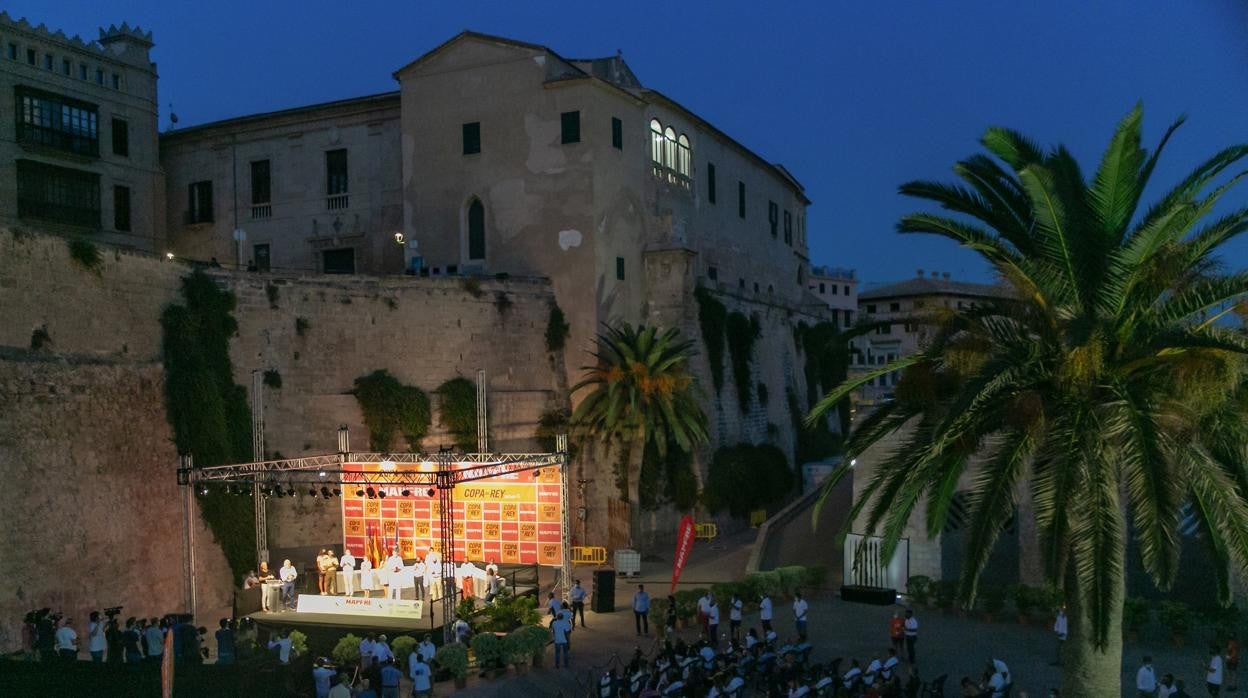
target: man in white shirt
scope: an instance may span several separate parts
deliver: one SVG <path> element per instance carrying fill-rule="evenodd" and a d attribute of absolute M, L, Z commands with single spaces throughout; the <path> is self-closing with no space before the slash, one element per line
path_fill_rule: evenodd
<path fill-rule="evenodd" d="M 909 664 L 913 665 L 916 661 L 915 646 L 917 642 L 919 625 L 917 618 L 915 618 L 912 610 L 907 609 L 905 613 L 904 630 L 905 641 L 908 659 Z"/>
<path fill-rule="evenodd" d="M 386 581 L 389 591 L 389 599 L 396 599 L 400 598 L 398 593 L 401 586 L 401 573 L 404 567 L 404 563 L 402 557 L 398 555 L 396 550 L 391 549 L 390 554 L 385 561 L 383 567 L 387 576 Z"/>
<path fill-rule="evenodd" d="M 356 560 L 349 549 L 344 549 L 344 553 L 341 557 L 339 563 L 343 573 L 344 581 L 344 594 L 349 597 L 353 596 L 354 592 L 354 577 Z"/>
<path fill-rule="evenodd" d="M 795 592 L 795 599 L 793 603 L 793 610 L 795 621 L 796 630 L 801 641 L 805 642 L 807 638 L 807 622 L 808 604 L 802 596 L 801 592 Z"/>
<path fill-rule="evenodd" d="M 1215 645 L 1210 647 L 1210 655 L 1209 659 L 1206 663 L 1205 674 L 1207 689 L 1210 696 L 1215 698 L 1219 695 L 1223 681 L 1223 659 L 1220 654 L 1219 648 Z"/>
<path fill-rule="evenodd" d="M 882 666 L 882 678 L 886 681 L 891 680 L 894 674 L 900 665 L 900 661 L 898 657 L 896 648 L 890 647 L 888 651 L 889 656 L 884 662 Z"/>
<path fill-rule="evenodd" d="M 773 604 L 768 594 L 763 593 L 760 600 L 759 607 L 760 621 L 764 631 L 768 631 L 772 629 L 771 623 L 773 616 Z"/>
<path fill-rule="evenodd" d="M 697 608 L 698 620 L 701 630 L 704 635 L 708 633 L 709 609 L 711 602 L 711 592 L 708 590 L 705 594 L 698 599 L 698 604 Z"/>
<path fill-rule="evenodd" d="M 366 672 L 372 664 L 374 637 L 373 633 L 369 633 L 360 641 L 359 645 L 361 668 Z"/>
<path fill-rule="evenodd" d="M 1053 628 L 1056 638 L 1056 656 L 1052 666 L 1060 666 L 1062 662 L 1062 650 L 1068 634 L 1068 619 L 1065 612 L 1065 607 L 1062 606 L 1058 609 Z"/>
<path fill-rule="evenodd" d="M 144 632 L 144 639 L 147 649 L 147 658 L 158 660 L 162 657 L 164 649 L 164 634 L 158 618 L 152 618 L 148 626 Z"/>
<path fill-rule="evenodd" d="M 586 596 L 586 591 L 582 586 L 579 580 L 574 580 L 574 585 L 569 593 L 569 599 L 571 603 L 571 620 L 574 628 L 579 612 L 581 627 L 586 627 L 584 613 L 584 604 Z"/>
<path fill-rule="evenodd" d="M 72 619 L 66 618 L 58 629 L 54 632 L 55 644 L 55 648 L 60 658 L 66 661 L 75 661 L 77 657 L 78 648 L 77 644 L 78 638 L 76 631 L 72 628 Z"/>
<path fill-rule="evenodd" d="M 648 636 L 648 613 L 650 605 L 650 598 L 648 592 L 645 591 L 644 584 L 639 584 L 637 592 L 635 592 L 633 600 L 633 610 L 635 618 L 635 622 L 636 632 L 639 637 L 644 633 Z"/>
<path fill-rule="evenodd" d="M 430 666 L 426 662 L 431 660 L 418 651 L 413 651 L 409 657 L 409 676 L 413 682 L 411 696 L 416 697 L 426 697 L 432 695 L 432 675 Z"/>
<path fill-rule="evenodd" d="M 1138 694 L 1139 698 L 1153 698 L 1157 692 L 1158 684 L 1154 669 L 1152 662 L 1151 656 L 1144 656 L 1142 664 L 1137 672 L 1136 681 Z"/>
<path fill-rule="evenodd" d="M 388 643 L 387 635 L 381 634 L 373 645 L 372 651 L 375 663 L 381 665 L 395 658 L 391 648 Z"/>
<path fill-rule="evenodd" d="M 720 639 L 718 631 L 720 622 L 720 613 L 719 608 L 713 596 L 710 596 L 707 611 L 707 638 L 708 642 L 717 647 Z"/>
<path fill-rule="evenodd" d="M 442 598 L 443 594 L 442 579 L 442 557 L 436 550 L 430 548 L 425 559 L 426 574 L 429 580 L 427 584 L 430 601 Z"/>
<path fill-rule="evenodd" d="M 317 659 L 312 670 L 315 690 L 317 698 L 328 698 L 332 681 L 336 674 L 335 670 L 325 666 L 327 660 L 323 657 Z"/>
<path fill-rule="evenodd" d="M 279 571 L 279 578 L 282 583 L 282 598 L 284 606 L 288 609 L 293 608 L 294 604 L 294 583 L 298 576 L 298 572 L 289 559 L 285 559 L 282 566 Z"/>
<path fill-rule="evenodd" d="M 432 641 L 430 634 L 425 634 L 420 642 L 417 646 L 415 651 L 422 656 L 423 660 L 428 663 L 433 661 L 436 654 L 436 647 Z"/>
<path fill-rule="evenodd" d="M 270 640 L 267 645 L 270 650 L 277 649 L 278 659 L 281 664 L 288 665 L 290 660 L 292 644 L 292 639 L 290 636 L 290 630 L 284 630 L 279 637 Z"/>
<path fill-rule="evenodd" d="M 107 645 L 105 634 L 105 624 L 101 619 L 98 611 L 91 612 L 88 627 L 88 649 L 93 663 L 103 663 L 105 652 Z"/>
<path fill-rule="evenodd" d="M 730 638 L 733 643 L 740 643 L 740 628 L 742 620 L 743 601 L 734 593 L 729 601 Z"/>

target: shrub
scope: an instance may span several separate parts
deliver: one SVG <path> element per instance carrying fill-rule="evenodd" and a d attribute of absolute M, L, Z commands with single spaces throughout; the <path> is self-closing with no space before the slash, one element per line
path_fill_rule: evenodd
<path fill-rule="evenodd" d="M 806 569 L 801 566 L 784 566 L 776 568 L 775 572 L 778 578 L 783 595 L 787 596 L 791 596 L 797 591 L 799 591 L 806 575 Z"/>
<path fill-rule="evenodd" d="M 956 599 L 956 583 L 948 580 L 939 580 L 932 583 L 932 589 L 936 604 L 939 609 L 946 611 L 953 607 Z"/>
<path fill-rule="evenodd" d="M 548 322 L 545 334 L 545 341 L 548 352 L 560 352 L 564 347 L 570 330 L 570 326 L 565 317 L 564 313 L 556 302 L 552 302 L 549 309 Z"/>
<path fill-rule="evenodd" d="M 752 361 L 754 345 L 761 334 L 758 321 L 739 312 L 733 312 L 728 315 L 725 329 L 730 361 L 734 380 L 737 390 L 740 408 L 743 413 L 748 411 L 752 395 L 752 384 L 750 380 L 750 365 Z"/>
<path fill-rule="evenodd" d="M 668 442 L 666 457 L 660 457 L 655 441 L 645 443 L 639 479 L 639 500 L 643 510 L 654 510 L 667 503 L 671 503 L 682 512 L 691 511 L 698 502 L 699 494 L 697 479 L 693 471 L 693 461 L 692 454 L 683 450 L 674 442 Z"/>
<path fill-rule="evenodd" d="M 466 678 L 469 666 L 467 649 L 462 644 L 452 643 L 440 647 L 435 653 L 435 661 L 439 669 L 449 673 L 454 677 L 461 680 Z"/>
<path fill-rule="evenodd" d="M 355 380 L 354 394 L 363 414 L 365 423 L 369 431 L 370 447 L 375 451 L 386 452 L 390 450 L 395 430 L 401 431 L 407 439 L 413 451 L 418 451 L 432 421 L 429 400 L 426 394 L 418 388 L 402 384 L 387 371 L 382 369 Z"/>
<path fill-rule="evenodd" d="M 330 656 L 338 667 L 350 667 L 358 664 L 361 657 L 359 646 L 361 638 L 352 634 L 348 634 L 338 640 L 333 649 Z"/>
<path fill-rule="evenodd" d="M 980 593 L 985 611 L 990 614 L 999 614 L 1004 607 L 1006 598 L 1005 590 L 1001 587 L 995 586 L 984 586 Z"/>
<path fill-rule="evenodd" d="M 410 636 L 404 635 L 396 637 L 390 644 L 392 651 L 396 658 L 397 663 L 401 667 L 406 667 L 409 656 L 414 650 L 418 643 L 416 639 Z"/>
<path fill-rule="evenodd" d="M 725 343 L 725 328 L 728 314 L 725 306 L 720 302 L 705 288 L 699 287 L 695 292 L 695 299 L 698 305 L 698 318 L 702 336 L 706 347 L 707 357 L 711 372 L 713 386 L 717 394 L 721 391 L 723 384 L 723 359 Z"/>
<path fill-rule="evenodd" d="M 291 646 L 291 652 L 292 656 L 301 656 L 306 655 L 308 651 L 307 638 L 306 634 L 298 630 L 293 630 L 290 632 Z"/>
<path fill-rule="evenodd" d="M 1141 597 L 1126 597 L 1123 603 L 1123 626 L 1126 631 L 1138 633 L 1143 626 L 1148 622 L 1150 613 L 1150 601 Z"/>
<path fill-rule="evenodd" d="M 464 452 L 475 450 L 477 443 L 477 423 L 476 386 L 466 378 L 461 376 L 449 380 L 440 385 L 435 392 L 440 396 L 438 411 L 440 424 L 450 432 L 458 449 Z"/>
<path fill-rule="evenodd" d="M 474 636 L 471 641 L 471 648 L 478 665 L 481 669 L 502 667 L 504 659 L 502 642 L 497 636 L 490 632 L 484 632 Z"/>
<path fill-rule="evenodd" d="M 282 386 L 282 378 L 280 372 L 275 369 L 270 369 L 263 372 L 263 382 L 265 386 L 276 389 L 280 389 Z"/>
<path fill-rule="evenodd" d="M 1192 612 L 1186 603 L 1179 601 L 1163 601 L 1160 605 L 1160 619 L 1163 624 L 1168 627 L 1173 635 L 1185 635 L 1190 628 L 1192 619 Z"/>
<path fill-rule="evenodd" d="M 466 276 L 460 279 L 460 285 L 462 289 L 474 298 L 480 298 L 483 294 L 479 278 Z"/>
<path fill-rule="evenodd" d="M 472 598 L 466 597 L 460 600 L 456 607 L 456 614 L 457 618 L 462 618 L 466 620 L 470 619 L 477 615 L 476 601 Z"/>
<path fill-rule="evenodd" d="M 80 238 L 73 238 L 68 241 L 68 248 L 71 259 L 84 269 L 98 275 L 102 269 L 103 259 L 98 247 L 90 241 Z"/>
<path fill-rule="evenodd" d="M 504 649 L 508 663 L 517 664 L 532 660 L 544 654 L 548 632 L 543 628 L 534 624 L 517 628 L 509 633 L 504 640 Z"/>
<path fill-rule="evenodd" d="M 760 596 L 764 594 L 775 597 L 783 595 L 783 589 L 780 577 L 774 570 L 770 571 L 766 571 L 758 572 L 749 576 L 749 579 Z"/>
<path fill-rule="evenodd" d="M 822 589 L 827 581 L 828 575 L 828 570 L 826 566 L 819 565 L 805 567 L 805 577 L 801 585 L 814 589 Z"/>
<path fill-rule="evenodd" d="M 494 599 L 493 603 L 484 607 L 480 613 L 479 630 L 493 632 L 509 632 L 518 627 L 526 625 L 535 625 L 541 622 L 541 616 L 537 609 L 537 601 L 531 596 L 516 596 L 508 589 L 504 589 L 502 593 Z"/>
<path fill-rule="evenodd" d="M 301 337 L 305 336 L 306 333 L 310 327 L 310 321 L 305 317 L 297 317 L 295 321 L 295 326 L 296 334 Z"/>
<path fill-rule="evenodd" d="M 1019 615 L 1028 615 L 1039 603 L 1038 590 L 1025 584 L 1014 585 L 1010 589 L 1012 598 L 1016 609 Z"/>
<path fill-rule="evenodd" d="M 915 575 L 908 578 L 907 583 L 907 594 L 913 602 L 922 605 L 926 605 L 930 603 L 932 592 L 932 582 L 931 578 L 925 575 Z"/>
<path fill-rule="evenodd" d="M 743 443 L 735 446 L 718 448 L 713 455 L 708 474 L 705 492 L 706 504 L 712 513 L 727 510 L 734 518 L 747 518 L 751 510 L 768 508 L 781 502 L 794 486 L 794 475 L 783 452 L 772 444 L 755 445 Z"/>

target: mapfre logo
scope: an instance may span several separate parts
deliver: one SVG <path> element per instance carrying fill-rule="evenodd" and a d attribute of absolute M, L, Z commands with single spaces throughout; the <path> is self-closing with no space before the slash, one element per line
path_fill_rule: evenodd
<path fill-rule="evenodd" d="M 344 599 L 343 601 L 345 605 L 351 605 L 370 606 L 372 605 L 371 601 L 363 599 Z"/>

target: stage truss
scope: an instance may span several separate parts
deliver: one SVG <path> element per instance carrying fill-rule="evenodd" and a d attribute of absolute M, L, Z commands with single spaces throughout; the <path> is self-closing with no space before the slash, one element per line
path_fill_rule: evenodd
<path fill-rule="evenodd" d="M 560 485 L 563 507 L 561 518 L 562 559 L 559 584 L 566 599 L 571 578 L 568 503 L 567 441 L 564 435 L 557 436 L 557 453 L 398 453 L 350 452 L 345 427 L 339 431 L 340 453 L 335 454 L 207 467 L 195 467 L 190 456 L 183 456 L 177 472 L 178 484 L 187 487 L 188 503 L 195 490 L 205 490 L 217 485 L 247 484 L 257 493 L 264 487 L 290 487 L 335 484 L 354 487 L 375 486 L 405 486 L 437 489 L 440 503 L 441 527 L 440 544 L 443 551 L 455 551 L 453 511 L 455 485 L 505 475 L 555 467 L 561 469 Z M 445 642 L 452 642 L 458 593 L 454 583 L 443 586 L 442 612 Z M 380 462 L 383 468 L 376 472 L 344 470 L 345 463 Z M 454 579 L 455 561 L 443 558 L 443 579 Z M 420 471 L 402 469 L 405 464 L 437 468 Z M 457 467 L 470 462 L 470 467 Z M 188 564 L 193 570 L 193 558 Z"/>

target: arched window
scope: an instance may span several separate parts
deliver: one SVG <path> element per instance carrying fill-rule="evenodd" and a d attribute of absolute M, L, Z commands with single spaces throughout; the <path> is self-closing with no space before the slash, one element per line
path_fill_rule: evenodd
<path fill-rule="evenodd" d="M 680 134 L 678 141 L 677 171 L 685 177 L 691 177 L 691 155 L 690 142 L 684 134 Z"/>
<path fill-rule="evenodd" d="M 657 119 L 653 119 L 650 123 L 652 142 L 652 159 L 654 163 L 662 164 L 663 160 L 663 147 L 664 138 L 661 124 Z"/>
<path fill-rule="evenodd" d="M 473 199 L 468 209 L 468 256 L 470 260 L 484 260 L 486 246 L 485 241 L 485 220 L 484 207 L 478 199 Z"/>
<path fill-rule="evenodd" d="M 676 135 L 674 130 L 670 126 L 664 130 L 664 158 L 663 165 L 670 169 L 675 169 L 676 165 Z"/>

